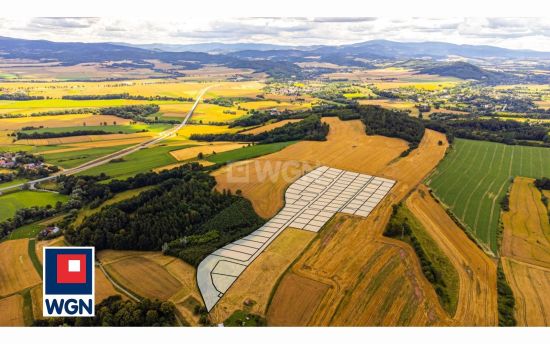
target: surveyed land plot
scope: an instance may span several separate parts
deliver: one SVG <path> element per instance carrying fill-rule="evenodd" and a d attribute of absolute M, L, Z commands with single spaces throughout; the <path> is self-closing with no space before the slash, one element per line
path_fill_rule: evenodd
<path fill-rule="evenodd" d="M 285 194 L 286 203 L 284 208 L 274 217 L 260 228 L 249 235 L 219 249 L 204 259 L 200 264 L 197 271 L 197 281 L 206 306 L 208 310 L 212 309 L 222 296 L 242 273 L 271 242 L 285 229 L 289 227 L 318 232 L 327 221 L 338 212 L 366 217 L 376 206 L 394 185 L 395 181 L 383 178 L 321 166 L 300 178 L 289 187 Z"/>
<path fill-rule="evenodd" d="M 497 249 L 497 233 L 500 210 L 500 201 L 504 196 L 514 176 L 525 176 L 533 178 L 539 178 L 543 176 L 550 176 L 550 149 L 546 148 L 508 145 L 483 141 L 477 141 L 457 139 L 453 148 L 431 176 L 427 182 L 437 195 L 468 228 L 476 238 L 495 253 Z"/>

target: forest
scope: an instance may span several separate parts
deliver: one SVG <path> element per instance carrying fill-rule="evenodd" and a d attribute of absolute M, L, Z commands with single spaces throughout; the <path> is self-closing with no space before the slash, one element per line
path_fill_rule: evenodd
<path fill-rule="evenodd" d="M 239 236 L 245 235 L 264 223 L 254 212 L 249 202 L 228 192 L 220 192 L 213 190 L 215 179 L 202 171 L 195 169 L 186 169 L 178 179 L 174 178 L 163 181 L 159 185 L 132 198 L 104 207 L 98 212 L 84 219 L 81 225 L 76 228 L 70 227 L 65 231 L 66 240 L 75 245 L 93 245 L 98 250 L 109 248 L 115 249 L 164 250 L 189 262 L 195 264 L 206 254 Z M 183 237 L 179 244 L 167 244 Z"/>
<path fill-rule="evenodd" d="M 438 131 L 445 133 L 452 143 L 453 137 L 476 140 L 482 140 L 508 144 L 530 145 L 543 146 L 550 146 L 550 137 L 548 134 L 548 129 L 542 126 L 510 120 L 486 119 L 488 120 L 478 119 L 470 119 L 466 120 L 458 120 L 446 121 L 432 120 L 426 122 L 426 127 Z"/>

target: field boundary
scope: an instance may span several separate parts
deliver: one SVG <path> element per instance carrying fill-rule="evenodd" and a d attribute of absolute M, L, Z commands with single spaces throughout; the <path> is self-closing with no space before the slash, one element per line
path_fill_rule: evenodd
<path fill-rule="evenodd" d="M 427 185 L 430 195 L 442 206 L 445 211 L 449 216 L 457 225 L 460 228 L 465 232 L 468 238 L 472 241 L 487 255 L 492 258 L 498 258 L 498 256 L 482 243 L 478 240 L 466 224 L 463 223 L 452 211 L 447 204 L 445 204 L 442 200 L 438 198 L 430 187 Z"/>

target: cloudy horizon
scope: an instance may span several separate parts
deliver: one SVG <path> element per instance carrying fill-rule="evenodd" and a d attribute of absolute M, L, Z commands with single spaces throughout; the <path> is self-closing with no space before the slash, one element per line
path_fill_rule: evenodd
<path fill-rule="evenodd" d="M 135 44 L 152 44 L 241 43 L 259 43 L 285 45 L 338 45 L 355 43 L 375 39 L 384 39 L 403 42 L 436 41 L 459 44 L 488 45 L 513 49 L 526 49 L 544 51 L 550 51 L 550 18 L 420 18 L 354 17 L 282 18 L 249 17 L 245 18 L 189 18 L 176 21 L 172 19 L 163 20 L 153 19 L 80 18 L 44 17 L 40 18 L 1 18 L 0 23 L 0 36 L 28 39 L 45 39 L 55 41 L 104 42 L 121 42 Z"/>

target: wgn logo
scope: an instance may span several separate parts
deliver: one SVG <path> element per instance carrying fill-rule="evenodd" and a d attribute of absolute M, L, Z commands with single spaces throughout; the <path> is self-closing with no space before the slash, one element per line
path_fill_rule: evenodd
<path fill-rule="evenodd" d="M 87 317 L 95 315 L 94 299 L 95 291 L 94 257 L 95 251 L 93 247 L 44 247 L 43 254 L 44 259 L 43 280 L 43 317 L 63 316 L 76 317 Z"/>

